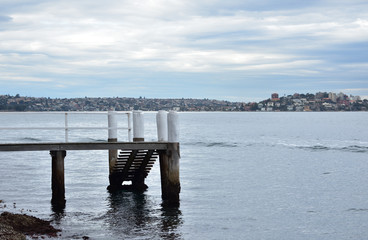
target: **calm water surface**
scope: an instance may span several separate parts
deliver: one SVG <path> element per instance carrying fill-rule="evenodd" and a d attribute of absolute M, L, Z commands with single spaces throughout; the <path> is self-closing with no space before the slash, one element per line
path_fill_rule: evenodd
<path fill-rule="evenodd" d="M 180 113 L 181 164 L 180 169 L 182 190 L 180 208 L 162 207 L 159 167 L 157 163 L 146 180 L 149 189 L 143 195 L 129 192 L 108 193 L 106 189 L 108 182 L 108 151 L 68 151 L 65 160 L 66 207 L 63 214 L 53 213 L 50 205 L 51 193 L 51 158 L 48 152 L 0 152 L 0 199 L 6 203 L 0 203 L 0 211 L 21 212 L 52 220 L 54 225 L 63 230 L 61 237 L 65 239 L 82 239 L 83 235 L 95 239 L 294 239 L 363 239 L 368 233 L 368 130 L 367 123 L 368 113 L 362 112 L 340 113 Z M 63 126 L 63 115 L 0 115 L 1 126 L 30 126 L 59 124 Z M 30 142 L 63 141 L 64 132 L 42 131 L 15 132 L 1 130 L 0 142 Z M 75 130 L 70 133 L 69 141 L 104 141 L 107 134 L 106 130 L 90 131 Z M 72 117 L 70 126 L 105 126 L 107 122 L 106 116 L 99 115 Z M 155 113 L 145 113 L 146 141 L 156 140 Z M 127 140 L 127 132 L 120 131 L 119 140 Z"/>

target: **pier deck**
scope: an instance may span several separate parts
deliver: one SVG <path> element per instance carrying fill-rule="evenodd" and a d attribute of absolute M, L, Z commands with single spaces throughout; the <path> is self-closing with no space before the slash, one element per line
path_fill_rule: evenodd
<path fill-rule="evenodd" d="M 108 136 L 107 141 L 99 142 L 68 142 L 68 136 L 69 130 L 75 128 L 70 128 L 68 124 L 68 115 L 72 113 L 65 113 L 65 142 L 11 143 L 0 143 L 0 152 L 5 151 L 49 151 L 52 159 L 52 174 L 51 179 L 52 197 L 51 201 L 55 209 L 65 209 L 65 187 L 64 160 L 68 151 L 83 150 L 89 151 L 100 150 L 108 150 L 109 154 L 108 165 L 109 163 L 109 190 L 113 191 L 121 189 L 124 181 L 132 181 L 131 189 L 141 191 L 147 188 L 144 181 L 157 159 L 159 159 L 160 165 L 162 198 L 166 203 L 173 204 L 179 204 L 180 183 L 179 176 L 179 166 L 180 154 L 178 136 L 178 117 L 176 112 L 171 112 L 159 111 L 157 114 L 157 120 L 158 142 L 144 142 L 144 121 L 142 111 L 136 111 L 132 113 L 123 113 L 128 115 L 128 136 L 129 142 L 119 142 L 117 138 L 117 129 L 118 131 L 117 117 L 118 113 L 111 111 L 107 113 L 108 127 Z M 40 128 L 13 127 L 2 128 L 2 130 L 13 130 L 39 129 Z M 130 126 L 130 115 L 133 115 L 133 128 Z M 130 141 L 131 137 L 130 134 L 133 129 L 133 142 Z M 92 127 L 76 127 L 79 129 L 89 129 Z M 40 129 L 55 129 L 49 127 L 45 128 L 41 127 Z"/>
<path fill-rule="evenodd" d="M 67 143 L 64 142 L 60 143 L 18 143 L 0 144 L 0 151 L 43 151 L 48 150 L 48 151 L 71 150 L 131 150 L 140 150 L 144 149 L 149 150 L 167 150 L 169 142 L 74 142 L 76 143 L 69 142 Z"/>
<path fill-rule="evenodd" d="M 110 158 L 110 172 L 109 176 L 110 182 L 109 190 L 114 190 L 119 189 L 122 185 L 123 181 L 132 181 L 133 188 L 140 190 L 145 189 L 144 181 L 155 160 L 155 154 L 159 157 L 160 164 L 162 197 L 164 201 L 170 204 L 179 204 L 180 185 L 179 178 L 179 162 L 180 156 L 179 147 L 179 143 L 175 142 L 77 142 L 73 143 L 71 142 L 63 143 L 12 143 L 0 144 L 0 152 L 19 151 L 49 151 L 52 158 L 52 177 L 51 181 L 52 189 L 52 199 L 53 209 L 65 209 L 65 188 L 64 159 L 66 156 L 66 151 L 83 150 L 91 151 L 92 150 L 106 150 L 113 151 L 118 158 Z M 119 158 L 119 152 L 123 153 L 128 156 L 125 160 L 121 155 Z M 144 156 L 142 160 L 142 152 Z"/>

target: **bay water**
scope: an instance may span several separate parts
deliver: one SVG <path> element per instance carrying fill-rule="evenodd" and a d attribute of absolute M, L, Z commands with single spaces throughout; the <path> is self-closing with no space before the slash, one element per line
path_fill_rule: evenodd
<path fill-rule="evenodd" d="M 140 239 L 334 239 L 364 239 L 368 232 L 368 112 L 247 112 L 241 113 L 203 112 L 197 113 L 179 113 L 181 158 L 180 167 L 181 190 L 179 207 L 166 207 L 162 205 L 160 182 L 159 163 L 155 164 L 146 181 L 149 190 L 141 194 L 124 191 L 112 194 L 107 191 L 108 181 L 108 151 L 68 151 L 65 160 L 66 207 L 63 213 L 54 213 L 51 208 L 51 158 L 48 151 L 32 152 L 0 152 L 0 204 L 0 212 L 5 211 L 30 214 L 51 221 L 56 228 L 62 229 L 61 239 Z M 63 126 L 63 115 L 51 114 L 8 114 L 0 114 L 1 127 Z M 0 130 L 0 142 L 64 142 L 64 132 L 60 130 Z M 70 130 L 69 141 L 106 141 L 108 130 Z M 106 115 L 76 115 L 70 117 L 70 126 L 107 126 Z M 146 112 L 145 117 L 145 141 L 156 141 L 155 113 Z M 119 130 L 119 140 L 127 141 L 127 131 Z"/>

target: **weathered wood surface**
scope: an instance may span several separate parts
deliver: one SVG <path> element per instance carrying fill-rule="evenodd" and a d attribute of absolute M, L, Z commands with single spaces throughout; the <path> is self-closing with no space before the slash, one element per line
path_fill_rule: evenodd
<path fill-rule="evenodd" d="M 119 151 L 118 157 L 115 165 L 109 177 L 110 181 L 110 185 L 112 189 L 117 188 L 125 181 L 132 181 L 133 188 L 138 189 L 144 190 L 148 187 L 144 183 L 144 179 L 146 178 L 157 158 L 158 154 L 156 150 L 126 150 L 124 151 Z"/>
<path fill-rule="evenodd" d="M 153 158 L 157 158 L 157 153 L 159 154 L 160 164 L 161 179 L 162 197 L 165 202 L 171 204 L 179 204 L 180 183 L 179 174 L 180 151 L 178 142 L 88 142 L 69 143 L 20 143 L 0 144 L 0 151 L 50 151 L 52 158 L 52 184 L 53 196 L 52 201 L 55 206 L 63 208 L 65 204 L 64 161 L 67 150 L 114 150 L 114 155 L 116 149 L 134 151 L 134 156 L 137 157 L 136 163 L 131 163 L 129 169 L 125 174 L 129 177 L 133 184 L 139 187 L 145 187 L 144 180 L 154 163 Z M 116 172 L 110 172 L 110 187 L 118 186 L 123 183 L 122 172 Z M 122 159 L 122 163 L 118 163 L 112 156 L 111 166 L 111 170 L 121 164 L 126 164 L 131 159 Z M 142 150 L 146 150 L 149 156 L 135 156 Z"/>
<path fill-rule="evenodd" d="M 119 150 L 115 149 L 110 149 L 108 150 L 109 152 L 109 173 L 110 175 L 113 171 L 114 166 L 116 165 L 117 159 L 117 154 L 118 156 L 117 151 Z M 109 137 L 108 142 L 117 142 L 117 138 L 111 139 Z"/>
<path fill-rule="evenodd" d="M 136 155 L 138 151 L 137 150 L 133 150 L 130 155 L 126 163 L 125 164 L 125 165 L 121 172 L 122 177 L 122 181 L 128 180 L 129 176 L 128 174 L 131 166 L 133 162 L 135 159 Z M 132 174 L 134 174 L 133 172 Z M 129 180 L 131 180 L 130 178 Z"/>
<path fill-rule="evenodd" d="M 169 143 L 169 148 L 165 151 L 160 151 L 160 162 L 161 182 L 162 198 L 166 203 L 171 204 L 179 204 L 179 195 L 181 188 L 180 184 L 179 171 L 180 151 L 179 147 L 179 143 Z"/>
<path fill-rule="evenodd" d="M 123 150 L 139 150 L 143 149 L 150 150 L 168 150 L 168 142 L 91 142 L 79 142 L 73 143 L 69 142 L 67 143 L 18 143 L 0 144 L 0 151 L 48 151 L 71 150 L 114 150 L 118 149 Z"/>
<path fill-rule="evenodd" d="M 66 155 L 66 151 L 62 150 L 60 151 L 50 151 L 50 155 L 52 156 L 52 178 L 51 180 L 52 184 L 51 189 L 52 187 L 52 198 L 51 202 L 56 209 L 63 209 L 65 206 L 65 182 L 64 177 L 65 179 L 64 168 L 64 159 Z"/>

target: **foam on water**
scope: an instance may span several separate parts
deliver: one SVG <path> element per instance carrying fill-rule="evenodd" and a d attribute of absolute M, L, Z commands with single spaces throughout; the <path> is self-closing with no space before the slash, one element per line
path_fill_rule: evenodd
<path fill-rule="evenodd" d="M 368 153 L 368 147 L 366 144 L 362 145 L 348 145 L 347 146 L 345 142 L 341 142 L 340 144 L 336 145 L 335 143 L 333 144 L 327 144 L 329 143 L 323 144 L 313 144 L 312 142 L 309 144 L 301 144 L 287 143 L 284 142 L 273 145 L 276 147 L 279 146 L 283 146 L 283 147 L 300 149 L 310 151 L 338 151 L 349 152 L 364 153 Z M 355 143 L 359 144 L 359 142 Z"/>

